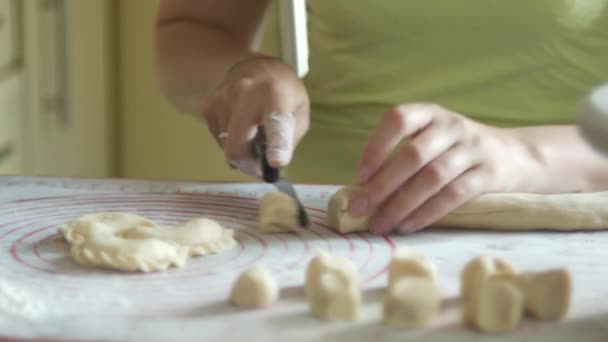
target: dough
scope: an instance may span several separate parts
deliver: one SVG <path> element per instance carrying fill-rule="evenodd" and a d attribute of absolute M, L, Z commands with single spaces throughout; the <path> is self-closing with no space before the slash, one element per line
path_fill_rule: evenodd
<path fill-rule="evenodd" d="M 389 287 L 404 276 L 417 276 L 426 278 L 433 282 L 436 280 L 437 268 L 435 263 L 430 258 L 416 250 L 405 247 L 400 247 L 395 252 L 389 265 L 388 273 L 389 279 L 388 281 Z"/>
<path fill-rule="evenodd" d="M 230 301 L 237 306 L 248 307 L 264 307 L 269 306 L 277 300 L 279 291 L 276 281 L 272 276 L 269 270 L 265 267 L 260 265 L 256 265 L 241 273 L 234 284 L 230 294 Z"/>
<path fill-rule="evenodd" d="M 368 229 L 370 217 L 354 217 L 349 214 L 349 195 L 357 188 L 352 186 L 347 186 L 338 190 L 330 199 L 328 205 L 328 212 L 327 212 L 329 223 L 329 227 L 341 233 L 349 233 L 363 231 L 367 231 Z"/>
<path fill-rule="evenodd" d="M 281 192 L 269 192 L 264 195 L 260 203 L 258 219 L 258 226 L 260 231 L 264 233 L 275 233 L 296 231 L 300 226 L 298 218 L 298 209 L 296 201 L 293 198 L 286 194 Z"/>
<path fill-rule="evenodd" d="M 324 320 L 330 321 L 345 320 L 352 321 L 357 319 L 361 300 L 361 293 L 358 281 L 358 276 L 356 267 L 352 261 L 344 257 L 332 255 L 326 252 L 320 252 L 309 264 L 306 273 L 306 277 L 305 290 L 311 312 L 316 316 Z"/>
<path fill-rule="evenodd" d="M 533 230 L 537 229 L 556 230 L 577 230 L 608 229 L 608 192 L 555 194 L 551 195 L 523 194 L 486 194 L 460 207 L 433 225 L 440 227 L 469 228 L 507 230 Z"/>
<path fill-rule="evenodd" d="M 518 279 L 518 284 L 524 295 L 526 311 L 532 316 L 541 320 L 558 320 L 564 318 L 569 309 L 571 298 L 571 280 L 570 273 L 564 269 L 557 269 L 540 272 L 534 272 L 522 274 Z"/>
<path fill-rule="evenodd" d="M 194 219 L 182 226 L 171 228 L 163 226 L 158 226 L 153 222 L 143 217 L 134 214 L 124 213 L 103 212 L 83 216 L 60 227 L 59 232 L 71 245 L 71 255 L 77 263 L 87 266 L 114 269 L 131 272 L 139 271 L 146 272 L 165 270 L 173 266 L 181 267 L 185 264 L 190 255 L 197 255 L 220 252 L 234 247 L 236 243 L 233 237 L 233 231 L 222 227 L 214 221 L 203 219 Z"/>
<path fill-rule="evenodd" d="M 608 192 L 597 192 L 595 193 L 544 194 L 501 193 L 483 195 L 459 207 L 431 226 L 435 227 L 510 230 L 583 230 L 608 229 Z M 348 196 L 355 187 L 347 186 L 337 191 L 330 200 L 328 206 L 328 219 L 331 227 L 337 231 L 346 233 L 350 232 L 367 231 L 369 220 L 371 216 L 354 218 L 348 214 Z"/>
<path fill-rule="evenodd" d="M 518 272 L 514 266 L 506 260 L 495 256 L 488 255 L 484 255 L 473 259 L 468 263 L 465 266 L 461 274 L 461 297 L 465 300 L 469 300 L 479 293 L 480 289 L 485 281 L 492 276 L 498 275 L 501 276 L 510 277 L 514 279 L 517 277 Z"/>
<path fill-rule="evenodd" d="M 424 276 L 407 276 L 399 279 L 388 288 L 384 298 L 383 309 L 383 321 L 385 325 L 400 328 L 422 328 L 428 326 L 436 315 L 438 311 L 440 303 L 440 294 L 432 280 Z"/>
<path fill-rule="evenodd" d="M 464 318 L 466 322 L 475 327 L 481 331 L 491 333 L 506 333 L 515 330 L 519 324 L 522 318 L 524 310 L 524 296 L 512 277 L 495 275 L 486 280 L 482 285 L 478 293 L 474 294 L 465 304 L 464 311 Z"/>

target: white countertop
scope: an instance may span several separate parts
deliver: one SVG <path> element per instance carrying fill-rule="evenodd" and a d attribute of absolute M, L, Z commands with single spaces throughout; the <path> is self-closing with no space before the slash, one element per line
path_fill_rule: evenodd
<path fill-rule="evenodd" d="M 337 188 L 328 186 L 297 186 L 314 223 L 309 233 L 301 235 L 284 234 L 262 235 L 256 231 L 257 199 L 266 191 L 274 191 L 269 185 L 241 184 L 222 184 L 13 177 L 0 177 L 0 337 L 53 337 L 60 340 L 215 341 L 254 340 L 381 341 L 463 341 L 476 340 L 527 341 L 541 339 L 549 341 L 608 341 L 608 232 L 499 232 L 430 230 L 415 234 L 384 237 L 365 234 L 341 236 L 325 228 L 325 209 L 327 200 Z M 174 224 L 196 216 L 210 217 L 237 231 L 238 248 L 221 254 L 191 259 L 184 268 L 153 274 L 129 274 L 85 269 L 71 261 L 67 245 L 56 236 L 57 226 L 82 214 L 99 211 L 124 211 L 140 214 L 162 223 Z M 503 256 L 524 270 L 537 270 L 555 267 L 567 267 L 573 274 L 574 293 L 571 311 L 567 319 L 557 323 L 542 323 L 526 320 L 514 334 L 496 338 L 471 331 L 463 326 L 457 299 L 459 274 L 464 264 L 473 257 L 487 253 Z M 412 246 L 435 258 L 439 269 L 439 284 L 445 299 L 445 305 L 431 328 L 423 331 L 407 331 L 386 328 L 380 324 L 382 290 L 386 283 L 385 269 L 394 248 L 399 245 Z M 352 323 L 328 323 L 315 319 L 309 314 L 302 289 L 304 270 L 308 262 L 320 248 L 351 257 L 359 267 L 364 294 L 364 303 L 359 321 Z M 282 288 L 281 300 L 270 308 L 261 310 L 242 310 L 230 306 L 226 300 L 232 282 L 242 269 L 257 262 L 263 263 L 271 268 Z"/>

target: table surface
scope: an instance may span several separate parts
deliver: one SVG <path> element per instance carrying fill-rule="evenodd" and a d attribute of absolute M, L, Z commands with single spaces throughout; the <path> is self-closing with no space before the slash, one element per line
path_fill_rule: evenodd
<path fill-rule="evenodd" d="M 91 340 L 120 341 L 183 341 L 260 340 L 271 341 L 300 340 L 338 341 L 465 341 L 476 340 L 525 341 L 541 339 L 551 341 L 608 341 L 608 267 L 608 232 L 508 232 L 456 230 L 430 230 L 410 235 L 377 236 L 366 234 L 339 235 L 327 228 L 325 211 L 328 199 L 338 187 L 313 185 L 298 185 L 297 189 L 310 213 L 313 223 L 310 230 L 302 234 L 260 234 L 256 229 L 257 203 L 262 194 L 274 189 L 266 184 L 210 184 L 190 182 L 174 182 L 17 177 L 0 176 L 0 334 L 7 341 L 13 338 L 52 338 L 58 341 Z M 57 236 L 57 226 L 84 214 L 98 211 L 121 211 L 139 214 L 165 224 L 177 224 L 193 217 L 209 217 L 236 231 L 238 247 L 225 253 L 190 259 L 185 267 L 154 274 L 129 274 L 84 268 L 71 261 L 68 245 Z M 568 317 L 559 323 L 541 323 L 526 319 L 514 334 L 497 337 L 481 334 L 466 328 L 461 321 L 461 306 L 457 298 L 459 273 L 466 262 L 482 253 L 504 256 L 523 270 L 539 270 L 564 266 L 572 272 L 574 293 Z M 397 246 L 408 246 L 421 250 L 436 260 L 439 271 L 439 285 L 444 298 L 441 310 L 431 327 L 420 331 L 389 329 L 380 324 L 382 294 L 386 281 L 386 267 L 394 250 Z M 302 288 L 306 264 L 320 249 L 350 257 L 359 268 L 364 298 L 359 321 L 330 323 L 318 320 L 309 314 Z M 270 268 L 281 286 L 280 300 L 270 308 L 257 310 L 245 310 L 233 307 L 226 300 L 232 283 L 239 272 L 256 263 L 262 263 Z"/>

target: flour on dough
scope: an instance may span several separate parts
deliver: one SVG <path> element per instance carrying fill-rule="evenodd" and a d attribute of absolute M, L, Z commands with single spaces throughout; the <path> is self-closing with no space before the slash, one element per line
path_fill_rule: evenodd
<path fill-rule="evenodd" d="M 152 221 L 138 215 L 123 213 L 105 212 L 85 215 L 69 223 L 62 225 L 59 229 L 60 234 L 71 244 L 71 254 L 75 261 L 85 266 L 115 269 L 131 272 L 140 271 L 144 272 L 161 271 L 173 266 L 179 267 L 183 266 L 191 255 L 200 255 L 219 252 L 233 248 L 236 244 L 233 235 L 233 231 L 222 227 L 215 221 L 197 218 L 177 227 L 158 226 Z"/>

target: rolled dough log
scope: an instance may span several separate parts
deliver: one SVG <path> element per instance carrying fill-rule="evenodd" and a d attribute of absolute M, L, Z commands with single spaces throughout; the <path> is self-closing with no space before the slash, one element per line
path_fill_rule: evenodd
<path fill-rule="evenodd" d="M 307 269 L 306 274 L 305 290 L 311 312 L 316 316 L 321 319 L 329 321 L 352 321 L 357 319 L 361 300 L 361 291 L 358 282 L 358 274 L 355 264 L 350 260 L 344 257 L 338 256 L 325 252 L 320 252 L 316 257 L 311 260 Z"/>
<path fill-rule="evenodd" d="M 275 279 L 272 276 L 269 270 L 265 267 L 260 265 L 256 265 L 244 271 L 237 279 L 230 293 L 230 301 L 234 304 L 238 306 L 255 308 L 258 307 L 265 307 L 270 305 L 276 301 L 278 297 L 278 286 Z"/>
<path fill-rule="evenodd" d="M 433 227 L 507 230 L 589 230 L 608 229 L 608 192 L 597 192 L 593 193 L 545 194 L 526 194 L 518 193 L 484 194 L 456 209 L 434 224 Z M 328 217 L 330 228 L 343 233 L 364 231 L 368 230 L 369 217 L 352 217 L 348 212 L 349 195 L 356 187 L 348 186 L 337 191 L 330 200 L 328 206 Z"/>
<path fill-rule="evenodd" d="M 433 281 L 426 277 L 414 276 L 410 276 L 399 279 L 386 290 L 383 305 L 383 321 L 385 325 L 398 328 L 422 328 L 428 326 L 437 313 L 440 303 L 440 294 Z"/>
<path fill-rule="evenodd" d="M 266 233 L 270 233 L 291 232 L 296 231 L 300 228 L 298 217 L 298 211 L 297 204 L 293 198 L 286 194 L 281 192 L 269 192 L 262 197 L 259 208 L 258 221 L 258 227 L 261 232 Z"/>
<path fill-rule="evenodd" d="M 457 209 L 436 223 L 435 227 L 473 228 L 505 230 L 589 230 L 608 229 L 608 192 L 555 194 L 550 195 L 528 194 L 485 194 Z"/>
<path fill-rule="evenodd" d="M 104 212 L 86 215 L 63 225 L 59 228 L 59 232 L 71 245 L 71 255 L 76 262 L 85 266 L 114 269 L 131 272 L 140 271 L 144 272 L 161 271 L 173 266 L 181 267 L 185 264 L 190 255 L 197 255 L 220 252 L 232 248 L 236 245 L 232 230 L 222 228 L 217 222 L 205 219 L 194 219 L 184 225 L 173 228 L 158 226 L 153 222 L 141 216 L 125 213 Z"/>

